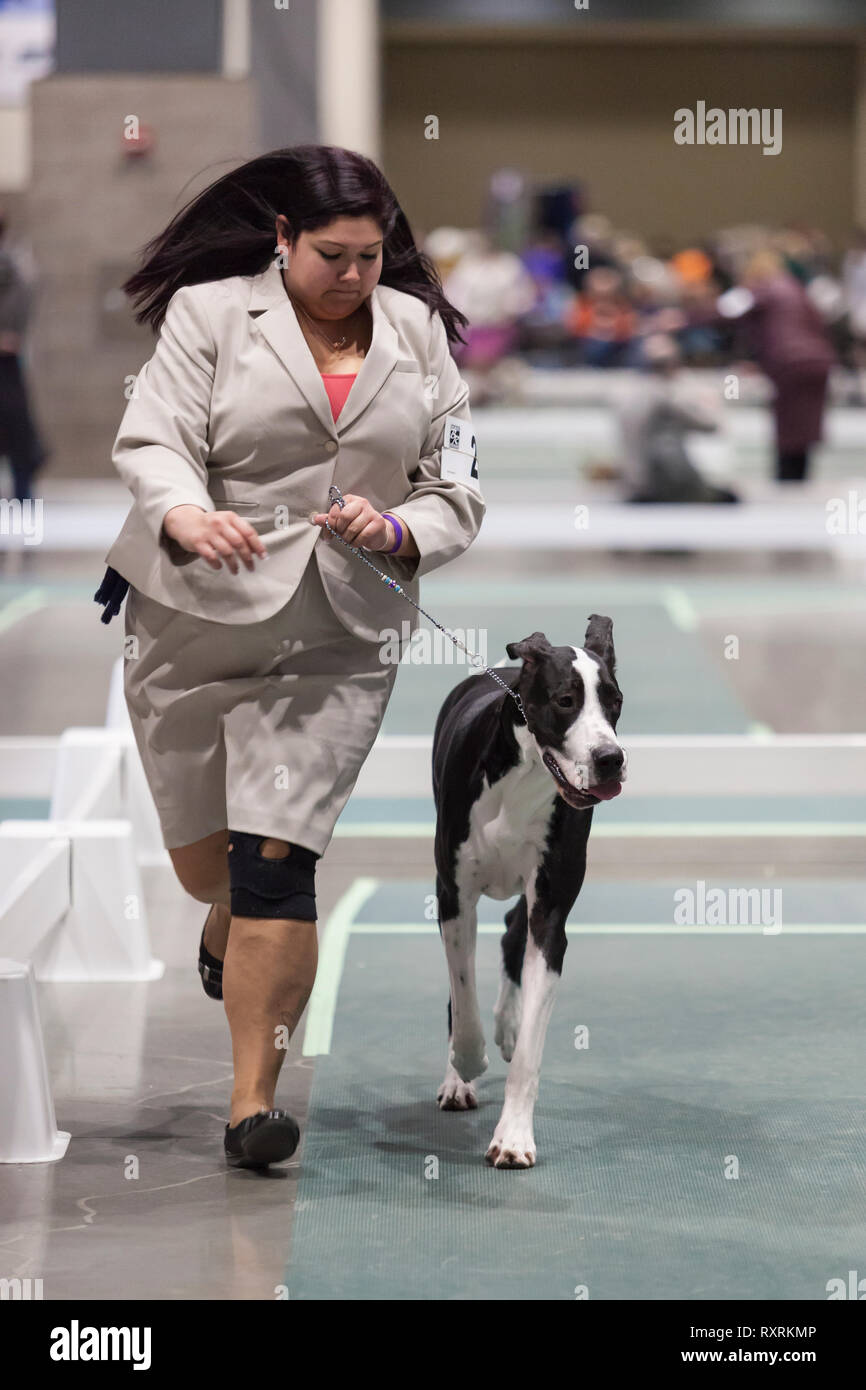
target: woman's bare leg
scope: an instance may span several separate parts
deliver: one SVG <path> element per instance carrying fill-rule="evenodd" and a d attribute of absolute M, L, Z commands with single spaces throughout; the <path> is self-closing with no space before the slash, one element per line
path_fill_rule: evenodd
<path fill-rule="evenodd" d="M 206 921 L 204 933 L 204 942 L 206 950 L 217 960 L 224 961 L 227 947 L 231 922 L 231 914 L 229 909 L 219 902 L 213 905 Z"/>
<path fill-rule="evenodd" d="M 190 845 L 168 851 L 176 873 L 185 890 L 198 900 L 211 903 L 212 907 L 205 926 L 205 947 L 217 959 L 224 961 L 231 921 L 229 880 L 227 862 L 228 830 L 221 830 Z"/>
<path fill-rule="evenodd" d="M 223 973 L 223 1001 L 232 1036 L 234 1075 L 230 1122 L 233 1128 L 245 1117 L 273 1107 L 275 1088 L 288 1043 L 302 1015 L 315 982 L 318 959 L 317 922 L 294 919 L 259 919 L 231 916 Z M 181 849 L 169 851 L 184 888 L 201 901 L 223 905 L 228 912 L 229 897 L 228 856 L 229 831 L 222 831 Z M 263 837 L 262 854 L 268 858 L 280 858 L 290 852 L 288 842 Z"/>

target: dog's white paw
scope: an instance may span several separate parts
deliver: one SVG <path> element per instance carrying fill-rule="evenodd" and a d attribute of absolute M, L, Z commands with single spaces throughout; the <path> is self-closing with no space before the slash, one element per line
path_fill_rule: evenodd
<path fill-rule="evenodd" d="M 479 1037 L 475 1043 L 471 1042 L 466 1046 L 452 1046 L 449 1057 L 449 1066 L 454 1069 L 462 1080 L 468 1082 L 481 1075 L 487 1070 L 489 1064 L 483 1037 Z"/>
<path fill-rule="evenodd" d="M 535 1165 L 537 1153 L 534 1138 L 531 1128 L 516 1126 L 507 1127 L 498 1125 L 485 1156 L 487 1163 L 498 1168 L 528 1168 Z"/>
<path fill-rule="evenodd" d="M 464 1082 L 450 1064 L 444 1079 L 437 1092 L 437 1102 L 441 1110 L 450 1110 L 463 1111 L 477 1108 L 478 1103 L 476 1091 L 473 1082 Z"/>

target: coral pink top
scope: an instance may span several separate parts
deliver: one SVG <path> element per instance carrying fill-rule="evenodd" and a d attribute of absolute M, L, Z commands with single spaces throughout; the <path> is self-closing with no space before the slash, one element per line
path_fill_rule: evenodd
<path fill-rule="evenodd" d="M 344 374 L 328 373 L 321 373 L 328 396 L 334 419 L 336 420 L 346 400 L 357 373 Z"/>

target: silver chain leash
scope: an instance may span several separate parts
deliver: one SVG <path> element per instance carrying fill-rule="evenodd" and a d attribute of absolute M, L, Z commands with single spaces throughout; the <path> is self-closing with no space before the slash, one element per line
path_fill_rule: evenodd
<path fill-rule="evenodd" d="M 325 524 L 330 533 L 369 566 L 389 588 L 400 594 L 456 645 L 461 648 L 475 666 L 484 666 L 481 658 L 470 653 L 463 643 L 425 611 L 410 597 L 396 580 L 384 574 L 363 554 L 361 549 L 350 544 L 326 520 Z M 520 697 L 491 668 L 483 667 L 484 671 L 494 678 L 516 702 L 525 723 L 529 724 Z M 329 487 L 329 509 L 336 502 L 342 511 L 345 505 L 345 500 L 339 487 L 334 484 Z"/>

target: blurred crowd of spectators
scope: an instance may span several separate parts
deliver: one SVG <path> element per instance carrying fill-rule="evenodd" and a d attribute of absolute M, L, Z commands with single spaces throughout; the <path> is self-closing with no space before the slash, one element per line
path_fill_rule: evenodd
<path fill-rule="evenodd" d="M 460 365 L 483 371 L 510 354 L 537 366 L 638 367 L 644 365 L 644 345 L 650 334 L 665 333 L 675 338 L 683 364 L 690 366 L 721 365 L 750 356 L 750 344 L 736 318 L 717 313 L 718 298 L 733 288 L 750 284 L 750 267 L 771 257 L 803 288 L 819 314 L 835 357 L 861 375 L 866 373 L 866 231 L 855 231 L 847 249 L 839 253 L 820 229 L 732 226 L 693 246 L 653 243 L 629 232 L 616 230 L 605 216 L 585 213 L 575 219 L 566 235 L 549 228 L 530 236 L 520 252 L 502 249 L 493 237 L 481 231 L 441 227 L 427 235 L 425 247 L 439 269 L 447 296 L 470 320 L 466 344 L 454 353 Z"/>

